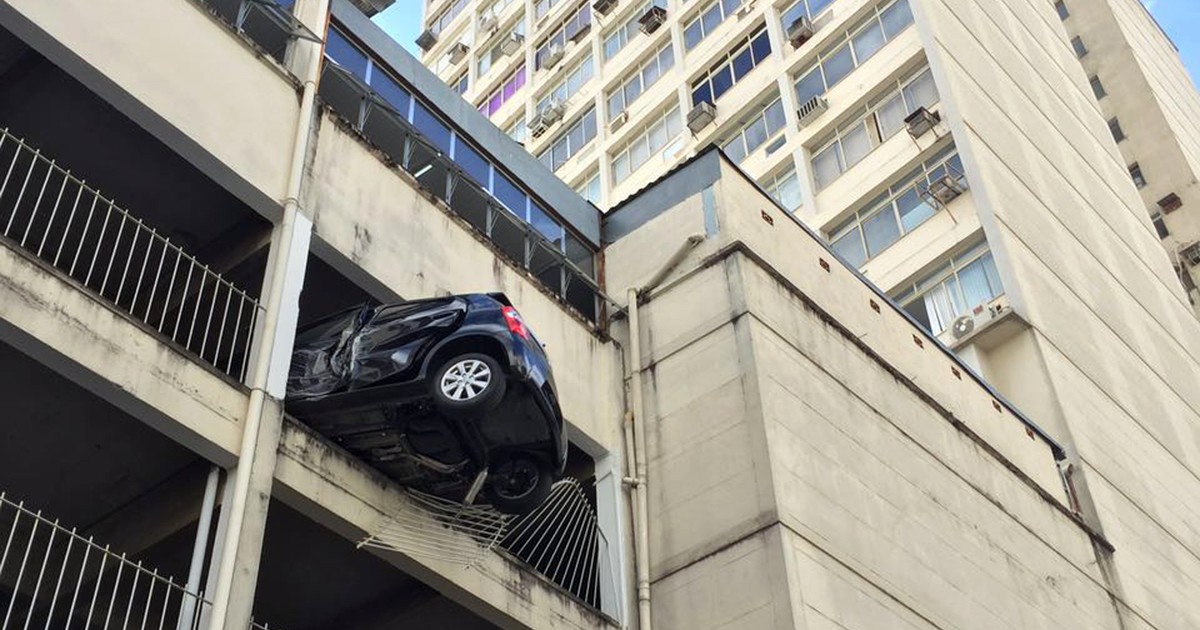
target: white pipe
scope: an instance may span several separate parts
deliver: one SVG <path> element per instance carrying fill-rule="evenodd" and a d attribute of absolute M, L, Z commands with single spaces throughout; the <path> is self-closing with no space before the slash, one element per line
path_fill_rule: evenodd
<path fill-rule="evenodd" d="M 632 406 L 626 417 L 631 420 L 633 437 L 631 458 L 634 469 L 634 477 L 630 480 L 635 496 L 635 540 L 634 559 L 636 571 L 639 618 L 639 630 L 651 630 L 650 556 L 649 549 L 648 484 L 648 456 L 646 442 L 646 414 L 643 400 L 640 338 L 639 297 L 652 289 L 668 276 L 671 271 L 680 264 L 689 252 L 704 240 L 703 235 L 691 235 L 655 275 L 641 288 L 629 288 L 627 292 L 627 308 L 629 326 L 630 372 Z"/>
<path fill-rule="evenodd" d="M 286 268 L 291 255 L 308 144 L 312 132 L 313 116 L 323 49 L 322 44 L 297 39 L 297 45 L 307 44 L 307 56 L 300 110 L 295 132 L 282 219 L 273 247 L 279 247 L 273 258 L 260 337 L 261 343 L 257 350 L 251 375 L 249 405 L 244 424 L 238 462 L 234 478 L 234 488 L 225 535 L 219 550 L 222 556 L 213 599 L 212 630 L 224 630 L 226 625 L 238 550 L 252 478 L 252 472 L 263 415 L 268 396 L 266 392 L 285 289 Z M 329 13 L 329 0 L 317 0 L 316 22 L 327 25 Z"/>
<path fill-rule="evenodd" d="M 211 524 L 215 507 L 218 485 L 221 468 L 213 465 L 207 477 L 200 516 L 197 525 L 197 529 L 185 592 L 191 595 L 196 595 L 199 591 L 204 559 L 206 553 Z M 196 599 L 192 597 L 186 598 L 177 625 L 177 630 L 186 630 L 192 627 L 195 616 Z"/>

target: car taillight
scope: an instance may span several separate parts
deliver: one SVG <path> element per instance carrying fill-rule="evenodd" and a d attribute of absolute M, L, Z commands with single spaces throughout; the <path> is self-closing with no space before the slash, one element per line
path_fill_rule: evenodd
<path fill-rule="evenodd" d="M 502 310 L 505 320 L 510 331 L 516 334 L 526 340 L 530 340 L 530 334 L 528 329 L 516 309 L 510 306 L 505 306 Z"/>

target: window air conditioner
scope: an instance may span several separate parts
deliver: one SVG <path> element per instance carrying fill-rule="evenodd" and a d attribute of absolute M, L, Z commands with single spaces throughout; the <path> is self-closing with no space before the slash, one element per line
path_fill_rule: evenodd
<path fill-rule="evenodd" d="M 451 64 L 456 64 L 463 60 L 467 55 L 470 49 L 468 45 L 462 42 L 458 42 L 451 47 L 448 52 L 448 58 Z"/>
<path fill-rule="evenodd" d="M 702 101 L 691 109 L 687 116 L 687 125 L 690 131 L 695 134 L 713 122 L 716 116 L 716 110 L 714 105 L 705 101 Z"/>
<path fill-rule="evenodd" d="M 542 69 L 550 69 L 556 66 L 563 58 L 565 53 L 562 45 L 558 43 L 555 43 L 550 45 L 542 64 Z"/>
<path fill-rule="evenodd" d="M 919 138 L 931 130 L 940 122 L 941 118 L 940 113 L 932 112 L 922 106 L 917 109 L 904 120 L 909 134 L 914 138 Z"/>
<path fill-rule="evenodd" d="M 800 127 L 804 127 L 827 111 L 829 106 L 827 100 L 821 96 L 816 96 L 800 106 L 797 113 Z"/>
<path fill-rule="evenodd" d="M 541 115 L 538 115 L 527 125 L 531 136 L 535 138 L 539 137 L 545 133 L 549 129 L 549 125 L 544 121 Z"/>
<path fill-rule="evenodd" d="M 945 175 L 927 185 L 920 186 L 920 192 L 922 197 L 934 206 L 943 207 L 964 193 L 966 189 L 958 177 L 951 175 Z"/>
<path fill-rule="evenodd" d="M 414 42 L 424 51 L 428 51 L 437 43 L 438 39 L 437 35 L 430 29 L 425 29 Z"/>
<path fill-rule="evenodd" d="M 787 30 L 787 36 L 793 48 L 795 49 L 800 47 L 814 36 L 815 30 L 813 24 L 809 18 L 805 16 L 801 16 L 792 21 Z"/>
<path fill-rule="evenodd" d="M 639 18 L 640 30 L 646 34 L 652 34 L 665 23 L 667 14 L 666 9 L 660 6 L 652 6 Z"/>
<path fill-rule="evenodd" d="M 1180 249 L 1179 258 L 1190 267 L 1200 267 L 1200 242 L 1196 242 Z"/>
<path fill-rule="evenodd" d="M 500 44 L 500 50 L 504 55 L 509 56 L 520 52 L 525 37 L 519 33 L 509 33 Z"/>
<path fill-rule="evenodd" d="M 479 29 L 483 34 L 484 38 L 494 33 L 498 28 L 498 22 L 496 16 L 490 13 L 480 17 L 479 24 Z"/>
<path fill-rule="evenodd" d="M 621 111 L 618 115 L 614 117 L 610 124 L 610 130 L 614 131 L 618 129 L 624 125 L 628 120 L 629 116 L 627 111 Z"/>
<path fill-rule="evenodd" d="M 595 0 L 592 7 L 595 12 L 605 16 L 617 4 L 618 0 Z"/>
<path fill-rule="evenodd" d="M 547 127 L 561 120 L 565 111 L 565 107 L 563 103 L 556 102 L 552 102 L 540 112 L 538 116 L 545 123 Z"/>

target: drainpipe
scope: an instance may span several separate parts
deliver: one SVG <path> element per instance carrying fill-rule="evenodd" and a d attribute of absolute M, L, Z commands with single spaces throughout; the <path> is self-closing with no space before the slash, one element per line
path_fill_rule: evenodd
<path fill-rule="evenodd" d="M 193 550 L 185 591 L 188 595 L 180 614 L 177 626 L 178 630 L 187 630 L 195 619 L 197 599 L 196 595 L 199 591 L 204 558 L 207 552 L 207 545 L 216 502 L 216 498 L 221 468 L 214 465 L 210 470 L 206 482 Z"/>
<path fill-rule="evenodd" d="M 649 530 L 647 480 L 646 414 L 643 401 L 639 311 L 639 299 L 660 283 L 686 256 L 689 252 L 704 240 L 703 235 L 693 235 L 688 238 L 660 270 L 641 288 L 630 287 L 627 292 L 627 303 L 629 328 L 630 370 L 632 408 L 626 413 L 626 445 L 629 449 L 629 429 L 632 424 L 632 450 L 630 456 L 634 470 L 634 477 L 625 481 L 633 488 L 635 495 L 635 541 L 634 559 L 636 570 L 639 617 L 639 630 L 651 630 Z"/>
<path fill-rule="evenodd" d="M 282 218 L 277 236 L 271 247 L 279 246 L 270 271 L 260 336 L 261 342 L 255 353 L 251 372 L 249 404 L 244 424 L 237 466 L 233 480 L 233 495 L 228 505 L 230 511 L 224 539 L 218 543 L 221 555 L 212 606 L 211 630 L 222 630 L 226 628 L 238 551 L 252 479 L 253 464 L 259 445 L 259 436 L 270 390 L 280 390 L 281 377 L 272 373 L 272 363 L 278 350 L 279 325 L 283 310 L 288 265 L 295 253 L 297 224 L 311 228 L 307 219 L 300 216 L 298 204 L 303 181 L 305 161 L 309 146 L 323 49 L 323 44 L 298 40 L 296 45 L 305 45 L 307 55 L 299 115 L 294 136 Z M 317 0 L 313 23 L 327 25 L 330 13 L 329 0 Z M 276 398 L 282 398 L 283 391 L 275 391 Z"/>

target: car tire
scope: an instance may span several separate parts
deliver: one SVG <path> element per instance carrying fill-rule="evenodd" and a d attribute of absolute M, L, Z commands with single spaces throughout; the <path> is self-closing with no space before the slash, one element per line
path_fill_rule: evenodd
<path fill-rule="evenodd" d="M 453 357 L 443 363 L 434 373 L 429 385 L 432 398 L 438 409 L 447 415 L 458 418 L 478 416 L 494 409 L 504 397 L 507 386 L 505 372 L 497 361 L 490 356 L 478 353 L 470 353 Z"/>
<path fill-rule="evenodd" d="M 492 507 L 503 513 L 515 515 L 523 515 L 540 506 L 550 495 L 555 480 L 548 466 L 532 458 L 519 457 L 503 461 L 493 466 L 489 472 L 487 490 L 487 497 Z"/>

